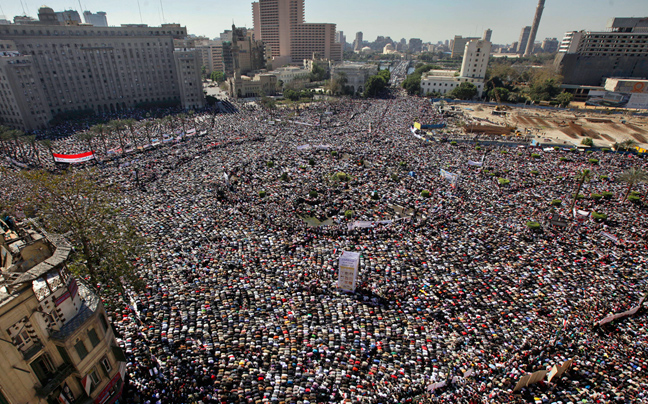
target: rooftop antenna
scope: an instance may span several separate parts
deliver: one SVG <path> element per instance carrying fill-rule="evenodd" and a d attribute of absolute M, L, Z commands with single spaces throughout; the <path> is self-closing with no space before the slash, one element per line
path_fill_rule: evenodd
<path fill-rule="evenodd" d="M 25 6 L 22 0 L 20 0 L 21 6 L 23 11 L 23 15 L 27 16 L 25 15 L 27 15 L 25 8 Z"/>
<path fill-rule="evenodd" d="M 143 24 L 142 14 L 141 9 L 140 2 L 141 1 L 137 0 L 137 3 L 139 11 L 140 19 L 140 23 Z"/>
<path fill-rule="evenodd" d="M 84 9 L 82 5 L 80 0 L 78 0 L 79 5 L 81 13 L 82 15 L 84 10 Z"/>
<path fill-rule="evenodd" d="M 160 5 L 162 16 L 163 23 L 166 23 L 166 19 L 165 19 L 163 7 L 162 0 L 160 0 Z"/>

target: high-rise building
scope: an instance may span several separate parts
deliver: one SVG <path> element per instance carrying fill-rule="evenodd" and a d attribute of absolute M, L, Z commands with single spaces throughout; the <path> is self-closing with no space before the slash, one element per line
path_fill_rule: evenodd
<path fill-rule="evenodd" d="M 422 50 L 422 40 L 418 38 L 411 38 L 409 41 L 408 46 L 408 50 L 413 53 L 420 53 Z"/>
<path fill-rule="evenodd" d="M 346 44 L 346 37 L 343 32 L 344 31 L 337 31 L 336 36 L 336 42 L 341 44 L 343 49 L 345 49 L 344 48 Z"/>
<path fill-rule="evenodd" d="M 67 267 L 72 248 L 62 237 L 44 232 L 31 224 L 8 225 L 0 220 L 0 333 L 3 337 L 0 352 L 0 371 L 2 375 L 2 388 L 0 392 L 0 403 L 55 403 L 94 402 L 113 403 L 120 399 L 125 380 L 126 358 L 116 340 L 100 298 L 80 279 L 76 279 Z"/>
<path fill-rule="evenodd" d="M 107 20 L 106 13 L 102 11 L 99 11 L 93 14 L 93 13 L 87 10 L 83 12 L 84 19 L 86 24 L 91 24 L 98 27 L 107 27 L 108 25 Z"/>
<path fill-rule="evenodd" d="M 492 31 L 491 29 L 488 29 L 484 31 L 483 38 L 481 39 L 483 39 L 490 42 L 491 41 Z"/>
<path fill-rule="evenodd" d="M 356 35 L 353 45 L 353 48 L 354 52 L 360 52 L 363 47 L 363 33 L 361 32 L 357 32 Z"/>
<path fill-rule="evenodd" d="M 260 0 L 252 4 L 254 30 L 256 39 L 263 41 L 276 64 L 291 63 L 302 63 L 304 58 L 311 58 L 313 53 L 320 52 L 323 58 L 334 60 L 342 60 L 342 46 L 335 41 L 336 25 L 319 23 L 315 24 L 304 22 L 304 0 Z"/>
<path fill-rule="evenodd" d="M 463 56 L 466 44 L 473 40 L 478 40 L 482 38 L 474 37 L 465 37 L 465 38 L 460 35 L 455 35 L 455 36 L 450 45 L 451 51 L 451 58 Z"/>
<path fill-rule="evenodd" d="M 545 38 L 542 43 L 541 48 L 543 52 L 548 53 L 553 53 L 557 51 L 558 49 L 559 43 L 557 39 L 558 38 Z"/>
<path fill-rule="evenodd" d="M 560 45 L 555 63 L 560 69 L 565 84 L 597 86 L 602 85 L 606 77 L 646 77 L 648 70 L 648 18 L 613 18 L 608 23 L 605 31 L 574 31 L 566 33 Z"/>
<path fill-rule="evenodd" d="M 524 50 L 524 56 L 527 57 L 534 53 L 536 35 L 539 27 L 540 22 L 544 7 L 545 0 L 539 0 L 538 7 L 537 5 L 536 11 L 530 32 L 526 47 Z"/>
<path fill-rule="evenodd" d="M 525 26 L 521 31 L 520 37 L 518 42 L 518 46 L 516 52 L 517 53 L 522 55 L 525 52 L 531 30 L 531 26 Z"/>
<path fill-rule="evenodd" d="M 204 105 L 200 74 L 200 65 L 191 66 L 197 59 L 188 57 L 187 52 L 199 52 L 194 49 L 174 49 L 174 39 L 186 38 L 186 29 L 178 24 L 165 24 L 159 27 L 138 26 L 100 27 L 83 25 L 61 26 L 54 15 L 53 26 L 42 22 L 18 29 L 14 26 L 0 26 L 0 40 L 9 41 L 13 50 L 2 65 L 5 72 L 12 71 L 1 78 L 4 85 L 17 90 L 0 94 L 4 102 L 0 103 L 0 115 L 4 120 L 1 124 L 23 129 L 30 128 L 34 125 L 41 127 L 56 115 L 68 112 L 91 109 L 102 114 L 146 104 L 177 102 L 186 108 L 198 108 Z M 31 82 L 30 76 L 34 79 L 33 85 L 21 92 L 22 84 Z M 179 66 L 176 57 L 182 61 Z M 37 94 L 43 94 L 39 101 Z"/>
<path fill-rule="evenodd" d="M 78 24 L 82 23 L 81 18 L 79 14 L 76 10 L 64 10 L 66 11 L 56 12 L 57 20 L 63 24 Z"/>

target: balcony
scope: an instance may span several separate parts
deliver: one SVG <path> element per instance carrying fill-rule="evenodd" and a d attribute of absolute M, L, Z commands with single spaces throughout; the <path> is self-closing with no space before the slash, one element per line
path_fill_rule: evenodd
<path fill-rule="evenodd" d="M 35 386 L 35 390 L 38 396 L 42 398 L 47 398 L 67 377 L 71 375 L 74 370 L 73 366 L 69 364 L 64 364 L 57 368 L 49 381 L 42 387 Z"/>
<path fill-rule="evenodd" d="M 42 350 L 43 346 L 40 342 L 37 342 L 34 344 L 29 348 L 24 351 L 21 351 L 23 357 L 25 361 L 29 361 L 32 358 Z"/>

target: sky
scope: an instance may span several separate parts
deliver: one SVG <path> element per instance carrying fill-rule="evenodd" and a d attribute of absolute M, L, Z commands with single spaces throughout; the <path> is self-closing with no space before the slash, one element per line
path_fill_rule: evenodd
<path fill-rule="evenodd" d="M 434 43 L 452 38 L 456 35 L 481 37 L 485 28 L 493 29 L 492 42 L 498 44 L 511 43 L 518 40 L 522 27 L 532 24 L 538 0 L 311 0 L 305 0 L 306 21 L 318 23 L 336 23 L 338 30 L 344 31 L 348 42 L 352 42 L 357 31 L 363 31 L 365 41 L 374 41 L 378 35 L 389 36 L 394 40 L 417 38 Z M 11 19 L 16 15 L 26 14 L 36 18 L 38 9 L 43 3 L 57 11 L 68 9 L 98 11 L 106 11 L 109 25 L 117 25 L 125 23 L 143 23 L 151 25 L 175 22 L 187 27 L 189 34 L 217 37 L 226 29 L 230 29 L 233 21 L 237 26 L 252 27 L 251 1 L 242 0 L 5 0 L 0 0 L 0 13 Z M 548 37 L 561 39 L 565 32 L 575 30 L 604 30 L 609 17 L 648 17 L 648 0 L 547 0 L 536 40 L 540 41 Z"/>

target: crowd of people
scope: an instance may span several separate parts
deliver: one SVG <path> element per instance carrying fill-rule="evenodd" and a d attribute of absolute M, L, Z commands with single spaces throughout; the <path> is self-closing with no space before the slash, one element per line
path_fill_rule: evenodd
<path fill-rule="evenodd" d="M 300 110 L 249 108 L 234 114 L 196 114 L 187 125 L 197 133 L 109 161 L 98 151 L 99 173 L 122 189 L 121 209 L 147 239 L 149 252 L 135 263 L 147 286 L 122 297 L 120 310 L 110 313 L 128 355 L 129 382 L 124 391 L 127 402 L 156 403 L 352 403 L 500 403 L 509 402 L 586 403 L 633 403 L 647 401 L 648 339 L 645 312 L 601 326 L 595 324 L 605 316 L 634 307 L 646 291 L 648 222 L 644 207 L 622 200 L 628 185 L 617 179 L 629 167 L 648 169 L 647 160 L 635 155 L 476 144 L 469 140 L 450 143 L 420 140 L 409 129 L 414 120 L 447 123 L 451 131 L 455 121 L 425 99 L 399 97 L 387 100 L 355 100 L 315 103 Z M 338 290 L 338 260 L 343 251 L 360 252 L 357 287 L 354 293 Z M 579 171 L 591 169 L 592 180 L 583 184 L 577 210 L 608 214 L 607 221 L 576 220 L 570 209 Z M 572 361 L 562 375 L 514 390 L 523 375 Z M 85 143 L 73 136 L 54 143 L 59 152 L 85 151 Z M 157 138 L 181 130 L 177 121 L 155 129 Z M 554 227 L 548 218 L 559 214 L 568 227 Z M 441 168 L 458 176 L 454 183 L 440 175 Z M 539 232 L 527 228 L 529 220 L 543 224 Z M 589 197 L 604 191 L 614 193 L 611 199 Z M 635 184 L 634 189 L 645 195 L 647 185 Z M 356 221 L 373 223 L 366 227 L 349 226 Z M 145 144 L 146 135 L 138 129 L 135 135 Z M 116 134 L 106 140 L 118 147 Z M 499 177 L 511 181 L 501 186 Z"/>

